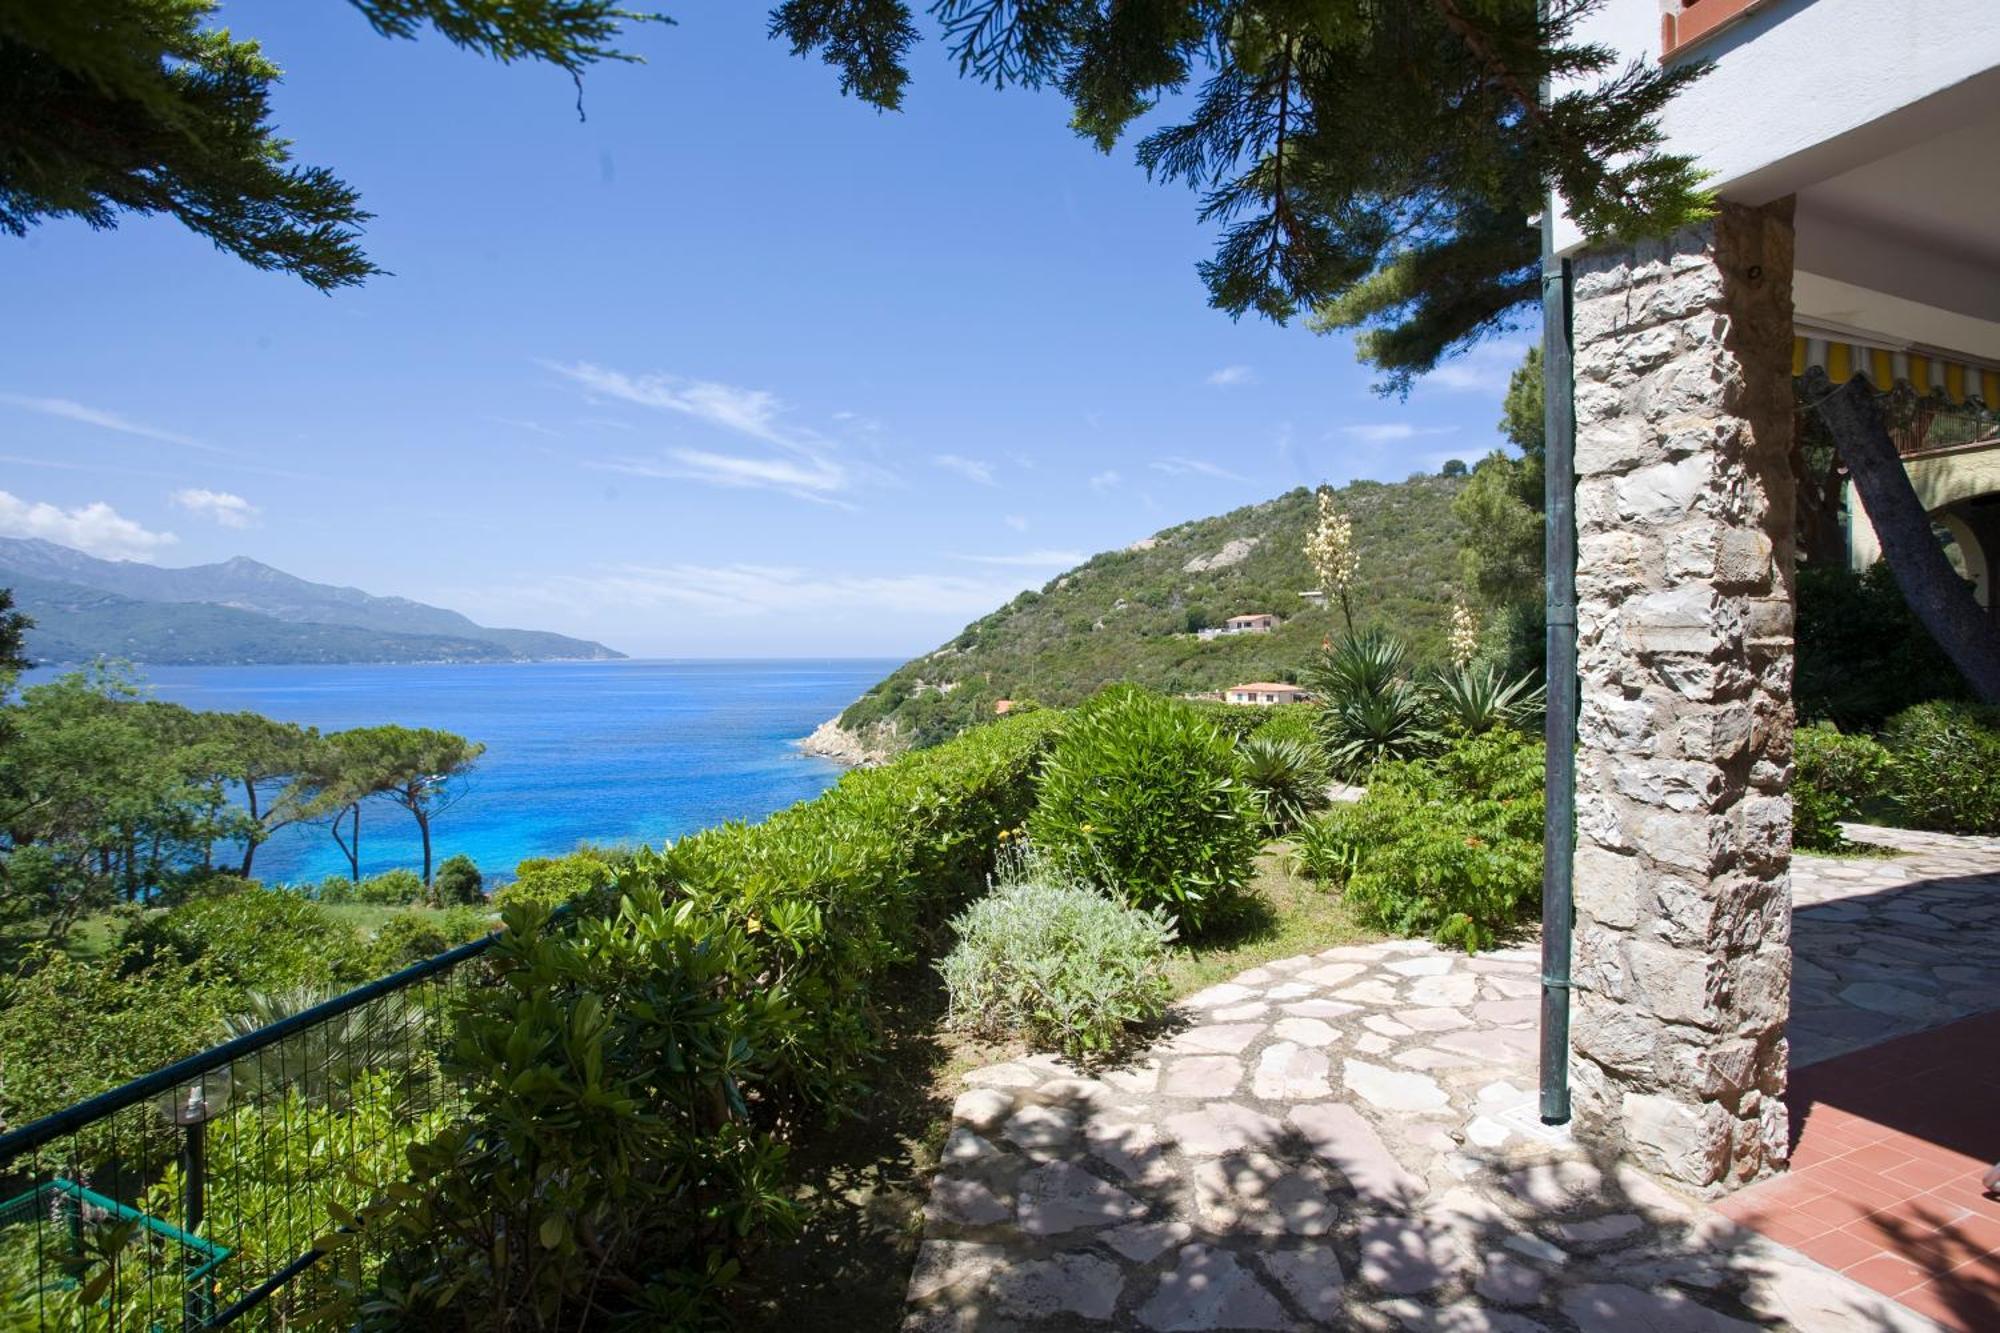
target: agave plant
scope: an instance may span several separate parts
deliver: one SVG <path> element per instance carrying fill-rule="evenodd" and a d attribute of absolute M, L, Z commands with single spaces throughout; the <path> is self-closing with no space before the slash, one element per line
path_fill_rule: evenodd
<path fill-rule="evenodd" d="M 1490 664 L 1482 666 L 1469 664 L 1439 673 L 1430 688 L 1431 700 L 1448 727 L 1469 736 L 1504 727 L 1527 726 L 1545 708 L 1546 690 L 1526 676 L 1508 678 Z"/>
<path fill-rule="evenodd" d="M 1399 638 L 1376 630 L 1347 636 L 1326 652 L 1309 675 L 1308 685 L 1324 703 L 1317 724 L 1328 758 L 1342 777 L 1360 777 L 1380 762 L 1416 758 L 1433 749 L 1437 742 L 1430 696 L 1410 679 L 1408 650 Z"/>
<path fill-rule="evenodd" d="M 1327 789 L 1332 778 L 1326 760 L 1316 745 L 1289 737 L 1253 735 L 1239 743 L 1244 783 L 1250 790 L 1263 815 L 1266 828 L 1273 836 L 1282 836 L 1302 824 L 1309 815 L 1329 804 Z"/>

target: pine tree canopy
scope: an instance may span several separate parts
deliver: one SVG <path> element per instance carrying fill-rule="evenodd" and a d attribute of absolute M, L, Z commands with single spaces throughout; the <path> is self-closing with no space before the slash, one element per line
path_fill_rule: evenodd
<path fill-rule="evenodd" d="M 361 250 L 357 233 L 368 217 L 355 191 L 326 169 L 299 165 L 270 122 L 269 96 L 280 72 L 254 42 L 205 25 L 217 0 L 0 0 L 0 228 L 19 236 L 47 217 L 76 217 L 96 228 L 114 227 L 121 213 L 167 214 L 259 269 L 291 272 L 322 291 L 359 283 L 380 271 Z M 350 0 L 370 24 L 385 36 L 409 38 L 428 27 L 465 49 L 503 61 L 538 59 L 576 73 L 596 61 L 626 58 L 610 44 L 623 23 L 644 17 L 599 0 Z"/>
<path fill-rule="evenodd" d="M 1236 316 L 1252 310 L 1279 321 L 1309 310 L 1318 329 L 1360 328 L 1359 349 L 1394 390 L 1508 320 L 1537 297 L 1538 241 L 1529 224 L 1553 183 L 1586 234 L 1600 238 L 1661 234 L 1703 217 L 1709 207 L 1690 159 L 1661 152 L 1657 113 L 1701 67 L 1623 66 L 1613 50 L 1578 39 L 1578 23 L 1603 0 L 1549 0 L 1543 17 L 1532 0 L 939 0 L 934 11 L 961 72 L 996 85 L 1056 86 L 1071 103 L 1074 129 L 1107 150 L 1155 109 L 1186 116 L 1145 133 L 1136 151 L 1147 173 L 1197 189 L 1203 219 L 1223 226 L 1216 253 L 1199 267 L 1214 305 Z M 800 55 L 817 51 L 839 72 L 842 88 L 887 109 L 900 105 L 916 26 L 902 0 L 785 0 L 772 21 Z M 1544 82 L 1561 90 L 1545 107 L 1536 96 Z"/>

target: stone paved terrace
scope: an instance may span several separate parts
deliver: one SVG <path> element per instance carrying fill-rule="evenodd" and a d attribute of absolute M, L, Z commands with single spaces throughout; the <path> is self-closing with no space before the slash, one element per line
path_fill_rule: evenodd
<path fill-rule="evenodd" d="M 1522 947 L 1469 957 L 1397 940 L 1273 962 L 1183 1001 L 1173 1031 L 1135 1061 L 1091 1076 L 1044 1055 L 974 1071 L 959 1099 L 908 1293 L 910 1332 L 1095 1329 L 1176 1330 L 1356 1328 L 1434 1333 L 1795 1329 L 1816 1333 L 1932 1331 L 1937 1325 L 1896 1303 L 1540 1125 L 1534 1099 L 1539 955 Z M 2000 1005 L 2000 843 L 1865 829 L 1864 836 L 1910 849 L 1895 859 L 1797 860 L 1800 1044 L 1821 1056 Z"/>

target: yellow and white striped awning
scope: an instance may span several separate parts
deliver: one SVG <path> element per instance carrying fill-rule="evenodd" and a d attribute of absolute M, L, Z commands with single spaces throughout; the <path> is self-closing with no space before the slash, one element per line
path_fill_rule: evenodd
<path fill-rule="evenodd" d="M 1900 385 L 1924 397 L 1938 399 L 1955 406 L 1974 402 L 1990 409 L 2000 408 L 2000 368 L 1938 354 L 1839 340 L 1803 331 L 1794 337 L 1793 375 L 1802 375 L 1810 367 L 1822 368 L 1836 385 L 1863 373 L 1879 392 L 1887 392 Z"/>

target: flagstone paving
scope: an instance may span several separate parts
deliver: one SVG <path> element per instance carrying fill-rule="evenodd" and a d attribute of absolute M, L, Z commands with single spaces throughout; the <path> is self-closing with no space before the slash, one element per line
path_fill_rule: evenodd
<path fill-rule="evenodd" d="M 1129 1064 L 1093 1073 L 1041 1055 L 974 1071 L 958 1103 L 908 1292 L 910 1333 L 1092 1329 L 1171 1331 L 1352 1328 L 1433 1333 L 1798 1329 L 1829 1333 L 1934 1331 L 1931 1321 L 1682 1196 L 1540 1124 L 1534 1097 L 1539 954 L 1517 947 L 1468 958 L 1419 941 L 1392 941 L 1272 962 L 1182 1001 L 1175 1030 Z M 2000 1005 L 1992 959 L 2000 959 L 2000 841 L 1866 831 L 1913 853 L 1893 860 L 1798 860 L 1795 871 L 1801 1003 L 1812 1048 L 1831 1052 Z M 1979 954 L 1938 957 L 1942 937 L 1978 941 Z"/>

